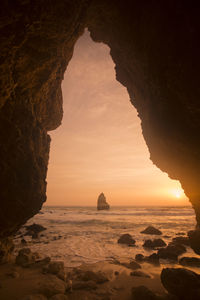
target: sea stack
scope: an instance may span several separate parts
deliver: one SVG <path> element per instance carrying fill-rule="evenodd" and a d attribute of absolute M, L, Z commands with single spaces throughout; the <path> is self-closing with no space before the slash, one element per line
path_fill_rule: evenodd
<path fill-rule="evenodd" d="M 108 210 L 110 207 L 106 200 L 106 198 L 104 194 L 102 193 L 101 193 L 98 198 L 97 203 L 97 210 Z"/>

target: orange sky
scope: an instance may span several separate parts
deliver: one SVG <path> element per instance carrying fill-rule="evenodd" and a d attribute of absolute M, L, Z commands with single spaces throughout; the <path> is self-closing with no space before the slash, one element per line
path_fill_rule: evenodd
<path fill-rule="evenodd" d="M 182 192 L 179 182 L 169 179 L 167 175 L 154 166 L 149 158 L 149 153 L 141 132 L 140 120 L 137 116 L 137 112 L 130 102 L 126 88 L 116 81 L 115 77 L 114 64 L 109 54 L 109 49 L 106 45 L 99 43 L 94 43 L 87 32 L 76 43 L 73 57 L 69 65 L 62 85 L 64 104 L 64 115 L 62 124 L 57 130 L 50 132 L 52 138 L 47 183 L 47 205 L 96 205 L 98 194 L 104 192 L 108 201 L 112 205 L 189 205 L 188 201 Z"/>

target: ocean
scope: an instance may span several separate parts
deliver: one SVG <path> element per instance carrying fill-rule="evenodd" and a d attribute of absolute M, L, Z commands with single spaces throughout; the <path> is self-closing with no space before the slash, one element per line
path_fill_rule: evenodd
<path fill-rule="evenodd" d="M 35 251 L 51 257 L 56 260 L 63 260 L 66 266 L 71 267 L 79 266 L 83 263 L 93 263 L 101 261 L 109 261 L 113 259 L 126 258 L 134 258 L 135 254 L 140 253 L 146 255 L 150 255 L 153 251 L 144 249 L 142 245 L 145 239 L 157 238 L 159 236 L 152 236 L 139 233 L 151 224 L 163 232 L 161 238 L 168 244 L 173 237 L 180 235 L 186 235 L 188 231 L 194 229 L 195 225 L 195 216 L 192 207 L 113 207 L 107 211 L 97 211 L 96 207 L 75 207 L 43 206 L 41 212 L 28 221 L 26 225 L 36 223 L 44 226 L 48 229 L 43 231 L 39 239 L 33 239 L 29 236 L 24 237 L 28 243 L 28 247 Z M 124 233 L 130 233 L 136 241 L 135 247 L 130 247 L 116 243 L 118 239 Z M 15 242 L 17 249 L 20 244 L 20 239 L 17 235 Z M 192 250 L 188 248 L 187 256 L 194 256 Z M 20 231 L 25 233 L 25 228 Z"/>

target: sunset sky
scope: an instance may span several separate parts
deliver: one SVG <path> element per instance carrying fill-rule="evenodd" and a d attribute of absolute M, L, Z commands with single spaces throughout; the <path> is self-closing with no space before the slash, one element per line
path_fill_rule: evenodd
<path fill-rule="evenodd" d="M 47 183 L 47 205 L 96 205 L 97 198 L 100 193 L 104 192 L 110 205 L 188 205 L 189 203 L 182 191 L 179 182 L 169 179 L 166 173 L 161 172 L 149 159 L 149 153 L 141 132 L 140 120 L 137 116 L 137 112 L 130 102 L 126 88 L 116 81 L 115 76 L 114 64 L 110 56 L 108 47 L 100 43 L 93 43 L 87 31 L 76 43 L 74 54 L 67 69 L 62 86 L 64 105 L 64 115 L 62 124 L 57 130 L 50 132 L 52 138 Z"/>

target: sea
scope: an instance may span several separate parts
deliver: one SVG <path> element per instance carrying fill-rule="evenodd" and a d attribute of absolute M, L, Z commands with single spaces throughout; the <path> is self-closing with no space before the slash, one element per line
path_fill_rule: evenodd
<path fill-rule="evenodd" d="M 162 234 L 161 238 L 168 244 L 175 236 L 186 236 L 188 231 L 194 229 L 196 225 L 194 211 L 191 207 L 113 207 L 109 210 L 97 211 L 96 207 L 87 207 L 43 206 L 42 210 L 36 215 L 28 221 L 26 225 L 35 223 L 40 224 L 48 229 L 42 232 L 39 239 L 33 239 L 29 236 L 24 237 L 28 243 L 28 247 L 35 251 L 50 257 L 55 260 L 62 260 L 67 267 L 75 267 L 85 263 L 95 263 L 101 261 L 109 261 L 121 258 L 134 258 L 135 254 L 140 253 L 146 255 L 150 255 L 153 251 L 142 248 L 145 239 L 158 238 L 158 236 L 151 236 L 140 233 L 148 226 L 151 225 L 161 230 Z M 117 242 L 120 236 L 128 232 L 136 241 L 135 247 L 128 247 Z M 16 236 L 16 248 L 20 246 L 20 236 Z M 194 256 L 193 251 L 189 248 L 187 252 L 187 256 Z M 22 234 L 25 232 L 25 227 L 20 230 Z"/>

